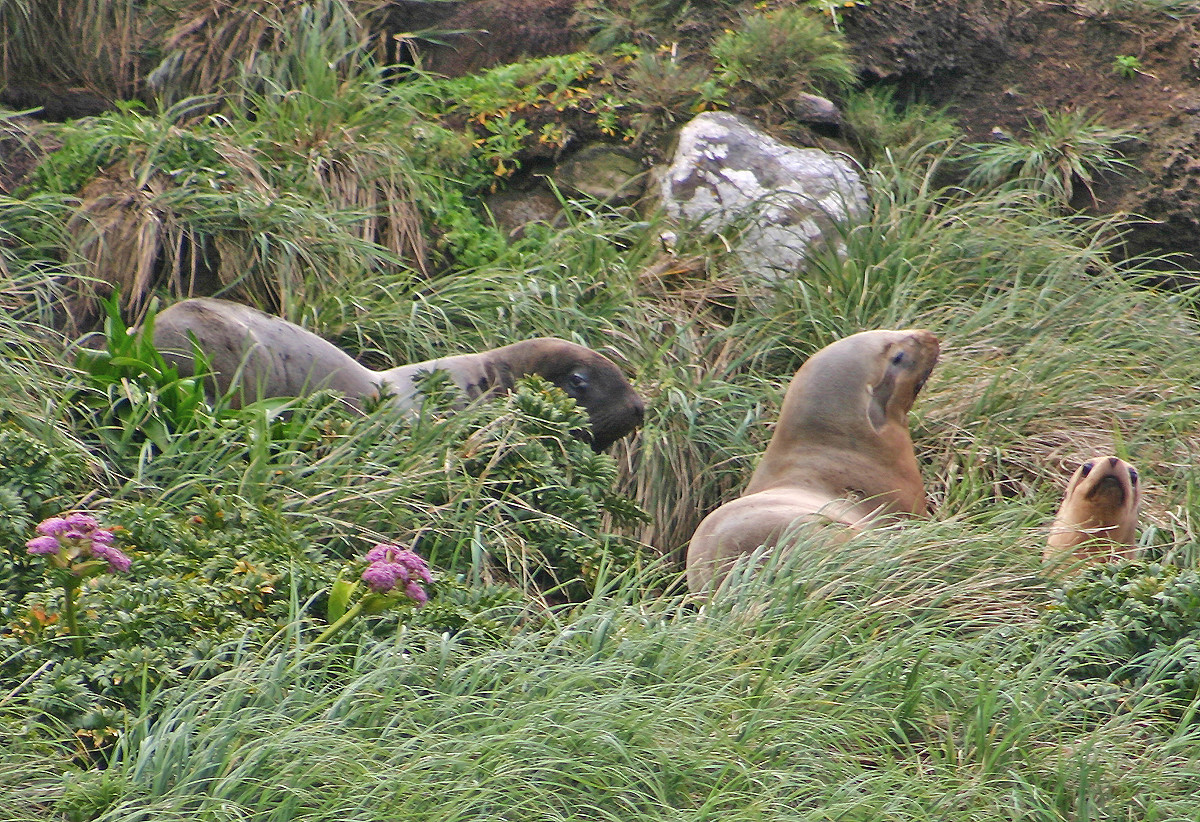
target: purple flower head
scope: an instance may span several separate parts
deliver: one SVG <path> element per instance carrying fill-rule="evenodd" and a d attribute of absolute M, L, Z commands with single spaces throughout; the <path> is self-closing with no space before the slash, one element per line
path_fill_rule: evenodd
<path fill-rule="evenodd" d="M 93 556 L 103 559 L 108 562 L 110 571 L 123 573 L 128 571 L 131 565 L 131 560 L 121 551 L 107 542 L 96 540 L 91 544 L 91 552 Z M 111 532 L 99 532 L 106 533 L 111 537 Z"/>
<path fill-rule="evenodd" d="M 402 550 L 399 546 L 393 544 L 383 543 L 378 543 L 366 553 L 366 562 L 371 563 L 383 561 L 388 562 L 393 561 L 389 553 L 394 556 L 395 552 Z"/>
<path fill-rule="evenodd" d="M 112 530 L 101 527 L 96 518 L 86 513 L 75 512 L 63 516 L 47 518 L 35 528 L 40 536 L 28 541 L 26 545 L 28 553 L 50 555 L 66 550 L 65 562 L 72 562 L 79 557 L 95 557 L 106 561 L 111 572 L 126 572 L 131 563 L 128 557 L 113 545 L 115 537 Z"/>
<path fill-rule="evenodd" d="M 376 545 L 367 552 L 366 559 L 369 564 L 360 577 L 377 593 L 388 593 L 403 584 L 405 594 L 420 606 L 428 600 L 428 595 L 418 582 L 432 582 L 432 575 L 424 559 L 412 551 L 393 544 L 381 543 Z"/>
<path fill-rule="evenodd" d="M 387 593 L 394 589 L 401 580 L 401 574 L 405 573 L 405 569 L 399 564 L 383 562 L 374 562 L 363 571 L 361 578 L 375 591 L 379 593 Z"/>
<path fill-rule="evenodd" d="M 91 515 L 75 512 L 62 518 L 63 528 L 61 535 L 67 538 L 82 539 L 91 538 L 94 533 L 100 530 L 99 522 Z"/>
<path fill-rule="evenodd" d="M 425 560 L 414 552 L 410 550 L 401 550 L 396 553 L 394 562 L 395 561 L 405 566 L 411 574 L 426 583 L 432 582 L 432 575 Z"/>
<path fill-rule="evenodd" d="M 33 554 L 41 554 L 46 555 L 57 554 L 60 549 L 60 545 L 58 541 L 54 536 L 44 535 L 32 539 L 27 541 L 26 545 L 28 553 Z"/>
<path fill-rule="evenodd" d="M 88 536 L 94 545 L 112 545 L 115 539 L 113 532 L 107 529 L 98 529 Z"/>
<path fill-rule="evenodd" d="M 39 535 L 55 537 L 64 532 L 70 525 L 64 517 L 50 517 L 39 524 L 35 530 Z"/>
<path fill-rule="evenodd" d="M 428 595 L 424 589 L 415 582 L 411 581 L 405 586 L 405 593 L 419 606 L 425 604 L 428 600 Z"/>

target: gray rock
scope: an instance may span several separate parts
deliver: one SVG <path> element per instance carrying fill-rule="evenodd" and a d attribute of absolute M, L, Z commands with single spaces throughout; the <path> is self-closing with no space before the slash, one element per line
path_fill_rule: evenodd
<path fill-rule="evenodd" d="M 552 224 L 560 211 L 559 200 L 550 192 L 541 188 L 534 188 L 529 190 L 509 190 L 489 195 L 484 198 L 484 202 L 500 230 L 514 239 L 523 236 L 525 228 L 532 223 Z"/>
<path fill-rule="evenodd" d="M 795 120 L 805 124 L 838 127 L 842 126 L 842 118 L 840 110 L 832 101 L 817 95 L 806 93 L 799 93 L 791 102 L 792 114 Z"/>
<path fill-rule="evenodd" d="M 813 244 L 829 241 L 838 242 L 834 223 L 865 216 L 869 200 L 859 175 L 847 160 L 818 149 L 792 147 L 779 142 L 740 117 L 726 112 L 708 112 L 698 115 L 682 129 L 672 162 L 657 178 L 661 198 L 669 217 L 698 221 L 707 231 L 720 232 L 740 226 L 733 248 L 748 272 L 769 279 L 795 275 Z"/>
<path fill-rule="evenodd" d="M 640 161 L 627 150 L 604 143 L 593 143 L 581 149 L 556 167 L 553 176 L 555 183 L 567 192 L 578 193 L 615 204 L 626 204 L 640 197 L 644 189 L 645 170 Z"/>

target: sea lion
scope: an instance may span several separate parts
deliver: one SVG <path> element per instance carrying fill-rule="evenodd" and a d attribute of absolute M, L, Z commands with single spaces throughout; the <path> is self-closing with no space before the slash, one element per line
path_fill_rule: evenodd
<path fill-rule="evenodd" d="M 717 583 L 733 560 L 763 545 L 773 545 L 789 527 L 805 521 L 837 523 L 855 530 L 893 518 L 927 514 L 927 503 L 906 417 L 935 365 L 940 351 L 938 337 L 924 329 L 866 331 L 844 338 L 818 351 L 800 367 L 789 385 L 772 439 L 742 496 L 717 508 L 700 523 L 688 547 L 686 570 L 689 589 L 697 593 Z"/>
<path fill-rule="evenodd" d="M 1064 554 L 1091 561 L 1104 561 L 1121 558 L 1130 559 L 1136 555 L 1135 540 L 1141 495 L 1138 472 L 1132 465 L 1114 456 L 1092 458 L 1080 465 L 1069 480 L 1061 505 L 1052 524 L 1043 557 L 1047 561 L 1064 559 Z"/>
<path fill-rule="evenodd" d="M 322 388 L 341 392 L 354 407 L 361 407 L 361 400 L 387 392 L 396 406 L 408 410 L 418 401 L 417 378 L 430 371 L 445 370 L 467 399 L 510 390 L 520 377 L 537 373 L 574 398 L 589 415 L 590 432 L 580 432 L 598 453 L 642 423 L 645 404 L 614 362 L 589 348 L 556 338 L 537 338 L 478 353 L 450 356 L 379 371 L 369 370 L 333 344 L 295 324 L 242 304 L 211 298 L 191 298 L 172 305 L 155 317 L 153 341 L 165 360 L 185 375 L 193 374 L 192 337 L 208 359 L 218 391 L 225 393 L 236 387 L 232 400 L 237 405 L 268 397 L 300 396 Z"/>

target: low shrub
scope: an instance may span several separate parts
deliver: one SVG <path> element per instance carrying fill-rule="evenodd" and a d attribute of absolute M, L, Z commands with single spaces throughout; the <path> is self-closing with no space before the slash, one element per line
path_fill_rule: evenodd
<path fill-rule="evenodd" d="M 1094 680 L 1145 688 L 1151 693 L 1169 697 L 1176 706 L 1189 704 L 1200 692 L 1200 572 L 1152 562 L 1124 561 L 1091 567 L 1053 594 L 1053 602 L 1042 618 L 1042 630 L 1047 638 L 1069 638 L 1073 641 L 1064 660 L 1065 671 L 1074 679 Z"/>

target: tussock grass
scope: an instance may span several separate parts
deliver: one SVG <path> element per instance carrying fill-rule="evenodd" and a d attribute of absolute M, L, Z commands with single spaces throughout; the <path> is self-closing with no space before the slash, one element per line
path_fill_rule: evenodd
<path fill-rule="evenodd" d="M 331 57 L 330 67 L 341 67 L 343 76 L 352 72 L 354 58 L 366 44 L 368 35 L 359 16 L 382 5 L 374 0 L 287 0 L 278 3 L 261 0 L 234 3 L 193 0 L 181 5 L 157 34 L 162 38 L 162 60 L 148 77 L 148 83 L 160 99 L 172 104 L 200 94 L 236 97 L 265 83 L 291 87 L 299 84 L 297 75 L 305 70 L 303 54 L 316 55 L 313 45 L 320 44 L 320 50 Z"/>
<path fill-rule="evenodd" d="M 110 99 L 127 99 L 137 96 L 144 67 L 141 62 L 143 47 L 159 8 L 137 0 L 5 0 L 0 6 L 0 71 L 6 81 L 50 80 L 83 85 Z"/>
<path fill-rule="evenodd" d="M 645 579 L 625 578 L 570 610 L 546 611 L 501 647 L 414 631 L 291 666 L 284 648 L 263 657 L 248 653 L 234 669 L 206 683 L 191 683 L 161 695 L 156 715 L 135 721 L 116 748 L 106 778 L 121 789 L 105 797 L 96 774 L 82 775 L 97 819 L 174 818 L 219 812 L 273 819 L 328 818 L 372 819 L 381 806 L 393 814 L 457 819 L 534 814 L 545 819 L 694 819 L 716 813 L 736 819 L 908 819 L 1129 818 L 1155 808 L 1162 818 L 1185 818 L 1197 772 L 1196 748 L 1187 731 L 1173 737 L 1147 706 L 1081 722 L 1051 664 L 1057 649 L 1037 647 L 1027 629 L 1038 596 L 1030 562 L 1000 550 L 1013 528 L 981 520 L 967 539 L 948 523 L 932 523 L 894 539 L 870 540 L 819 558 L 800 550 L 777 559 L 753 580 L 696 611 L 670 596 L 644 596 Z M 58 791 L 27 775 L 14 788 L 32 813 Z"/>
<path fill-rule="evenodd" d="M 304 309 L 307 291 L 336 291 L 343 279 L 369 271 L 429 272 L 428 219 L 446 193 L 460 184 L 436 175 L 417 176 L 416 164 L 443 166 L 445 176 L 467 171 L 466 142 L 445 129 L 419 119 L 412 107 L 383 88 L 377 71 L 369 79 L 347 84 L 334 66 L 316 58 L 296 86 L 266 84 L 252 95 L 254 108 L 226 118 L 197 118 L 206 100 L 193 98 L 149 116 L 131 110 L 83 121 L 64 130 L 67 147 L 38 170 L 37 187 L 79 197 L 80 205 L 70 219 L 68 252 L 82 256 L 85 274 L 69 312 L 79 330 L 88 330 L 100 316 L 95 299 L 118 287 L 129 315 L 139 319 L 155 290 L 179 296 L 217 292 L 261 303 L 297 320 Z"/>
<path fill-rule="evenodd" d="M 111 268 L 131 301 L 177 290 L 203 275 L 256 297 L 377 366 L 502 345 L 516 337 L 557 335 L 601 349 L 623 365 L 650 402 L 644 428 L 614 449 L 624 489 L 652 518 L 624 531 L 663 555 L 648 567 L 611 579 L 601 567 L 592 597 L 560 608 L 535 598 L 504 611 L 495 632 L 435 633 L 415 626 L 300 655 L 302 602 L 268 647 L 232 647 L 225 672 L 147 694 L 96 772 L 60 759 L 60 730 L 36 727 L 36 743 L 17 732 L 38 707 L 23 690 L 0 703 L 2 804 L 14 822 L 54 814 L 80 819 L 376 819 L 380 815 L 444 819 L 1191 819 L 1200 767 L 1194 731 L 1153 696 L 1118 682 L 1092 691 L 1066 679 L 1060 665 L 1071 645 L 1044 641 L 1035 627 L 1052 585 L 1038 561 L 1046 524 L 1077 461 L 1110 452 L 1136 462 L 1146 482 L 1143 545 L 1178 562 L 1195 563 L 1198 437 L 1195 293 L 1160 291 L 1141 262 L 1113 263 L 1120 223 L 1063 214 L 1035 191 L 1011 185 L 976 193 L 938 186 L 945 144 L 912 145 L 869 171 L 872 213 L 840 233 L 844 254 L 819 249 L 794 278 L 748 281 L 720 240 L 680 225 L 674 251 L 664 250 L 662 217 L 566 199 L 563 221 L 506 245 L 480 241 L 467 261 L 423 266 L 414 217 L 445 203 L 446 234 L 474 230 L 464 196 L 475 168 L 445 131 L 413 131 L 417 108 L 341 62 L 320 63 L 318 46 L 295 52 L 242 89 L 254 110 L 197 118 L 191 104 L 145 116 L 128 111 L 86 122 L 91 147 L 44 169 L 47 193 L 13 202 L 0 221 L 3 419 L 73 449 L 80 421 L 67 395 L 81 385 L 48 321 L 64 282 Z M 770 436 L 787 383 L 806 357 L 831 341 L 866 328 L 926 326 L 941 336 L 945 354 L 913 410 L 912 427 L 935 517 L 862 535 L 835 550 L 809 539 L 775 552 L 705 603 L 679 594 L 678 557 L 699 518 L 739 491 Z M 351 418 L 321 396 L 290 405 L 287 418 L 241 416 L 237 433 L 210 427 L 175 439 L 166 453 L 93 454 L 88 500 L 142 501 L 176 512 L 201 507 L 209 492 L 280 518 L 330 555 L 407 528 L 434 527 L 462 568 L 485 520 L 497 545 L 517 544 L 520 516 L 490 507 L 488 480 L 462 485 L 434 507 L 416 501 L 444 473 L 445 445 L 483 412 L 401 423 L 384 413 Z M 81 198 L 71 226 L 82 261 L 56 232 L 72 195 Z M 519 438 L 498 418 L 487 431 L 514 449 Z M 489 576 L 471 563 L 472 585 Z"/>
<path fill-rule="evenodd" d="M 1060 208 L 1067 208 L 1072 201 L 1078 183 L 1087 192 L 1094 207 L 1096 200 L 1092 186 L 1094 178 L 1135 167 L 1121 156 L 1118 145 L 1134 138 L 1135 134 L 1104 126 L 1098 116 L 1083 110 L 1056 112 L 1039 109 L 1040 127 L 1027 123 L 1029 133 L 1026 139 L 1018 141 L 1010 139 L 988 144 L 972 144 L 965 147 L 967 155 L 974 163 L 965 183 L 997 184 L 1015 178 L 1023 178 L 1027 187 L 1043 195 Z"/>

